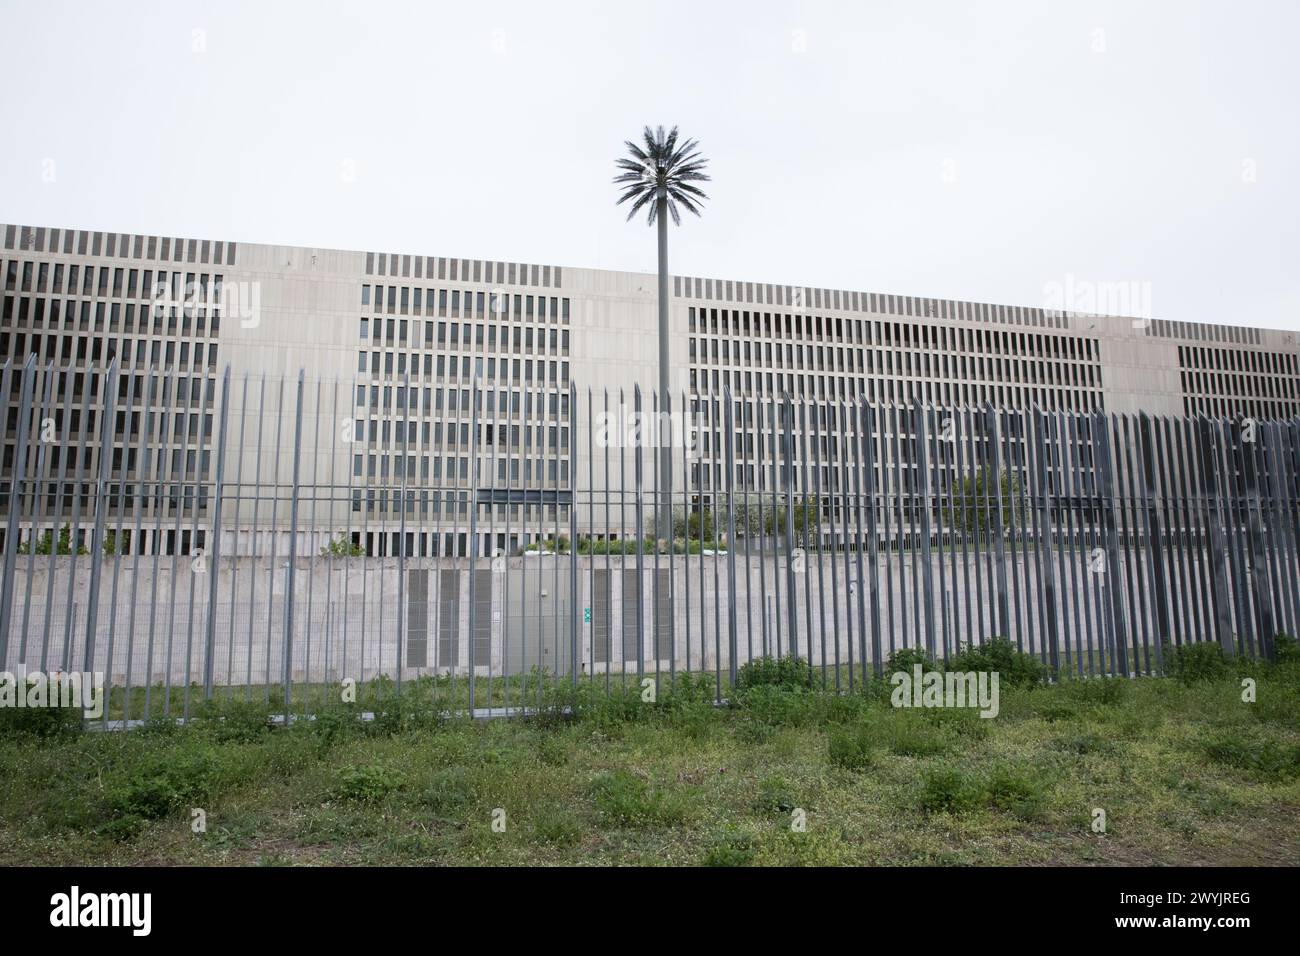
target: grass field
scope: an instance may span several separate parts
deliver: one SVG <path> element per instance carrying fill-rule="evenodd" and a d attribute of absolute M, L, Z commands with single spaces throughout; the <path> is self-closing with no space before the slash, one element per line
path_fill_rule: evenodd
<path fill-rule="evenodd" d="M 712 704 L 713 681 L 680 680 L 648 704 L 638 694 L 555 696 L 546 712 L 532 720 L 448 721 L 390 698 L 367 723 L 342 705 L 288 727 L 268 727 L 265 709 L 233 702 L 182 727 L 160 721 L 131 733 L 78 732 L 77 725 L 27 712 L 0 712 L 0 864 L 684 864 L 1300 864 L 1300 664 L 1192 662 L 1175 677 L 1038 683 L 1003 673 L 999 716 L 984 720 L 969 710 L 892 708 L 884 681 L 842 696 L 804 686 L 806 671 L 774 662 L 748 671 L 725 707 Z M 1255 681 L 1255 702 L 1243 702 L 1243 677 Z M 194 832 L 195 809 L 203 810 L 204 832 Z M 1094 832 L 1099 810 L 1105 813 L 1104 833 Z"/>

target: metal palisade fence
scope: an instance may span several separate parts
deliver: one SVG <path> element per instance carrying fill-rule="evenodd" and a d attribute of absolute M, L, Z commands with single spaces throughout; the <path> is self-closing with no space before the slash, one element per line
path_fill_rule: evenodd
<path fill-rule="evenodd" d="M 6 672 L 102 672 L 112 690 L 104 722 L 187 715 L 210 697 L 251 699 L 302 714 L 334 701 L 410 694 L 448 712 L 511 713 L 542 705 L 556 687 L 611 692 L 689 674 L 724 699 L 743 664 L 764 655 L 802 658 L 822 686 L 848 689 L 878 673 L 900 648 L 922 648 L 937 659 L 1002 636 L 1059 672 L 1083 676 L 1157 673 L 1167 647 L 1214 641 L 1229 655 L 1272 656 L 1276 634 L 1295 634 L 1300 608 L 1300 421 L 1215 420 L 1030 409 L 906 406 L 764 394 L 597 392 L 564 382 L 401 379 L 341 381 L 130 366 L 60 367 L 31 359 L 2 366 L 4 455 L 0 486 L 3 580 L 0 596 L 0 663 Z"/>

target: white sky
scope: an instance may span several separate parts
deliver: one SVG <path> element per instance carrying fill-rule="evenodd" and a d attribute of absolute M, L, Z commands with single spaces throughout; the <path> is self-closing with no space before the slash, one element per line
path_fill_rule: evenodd
<path fill-rule="evenodd" d="M 672 125 L 700 141 L 714 176 L 705 216 L 672 232 L 669 267 L 674 273 L 1043 306 L 1049 283 L 1142 283 L 1157 318 L 1300 328 L 1300 55 L 1300 2 L 1226 2 L 819 2 L 526 3 L 144 2 L 0 2 L 0 220 L 12 223 L 654 271 L 654 233 L 614 207 L 613 160 L 645 123 Z"/>

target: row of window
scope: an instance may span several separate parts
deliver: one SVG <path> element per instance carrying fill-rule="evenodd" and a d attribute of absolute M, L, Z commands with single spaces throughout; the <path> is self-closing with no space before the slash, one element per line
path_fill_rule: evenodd
<path fill-rule="evenodd" d="M 1208 395 L 1227 398 L 1253 398 L 1266 401 L 1279 400 L 1292 405 L 1300 401 L 1298 380 L 1267 375 L 1216 373 L 1189 371 L 1184 370 L 1181 374 L 1182 389 L 1186 394 Z"/>
<path fill-rule="evenodd" d="M 690 362 L 714 365 L 737 366 L 743 365 L 800 371 L 828 371 L 852 374 L 878 374 L 928 378 L 980 380 L 1010 384 L 1101 386 L 1100 366 L 1091 361 L 1065 360 L 1027 360 L 1016 357 L 939 353 L 928 351 L 867 349 L 807 345 L 786 343 L 756 342 L 722 339 L 698 339 L 691 337 L 688 348 Z"/>
<path fill-rule="evenodd" d="M 366 253 L 365 274 L 409 278 L 421 278 L 502 285 L 536 286 L 560 288 L 562 284 L 562 267 L 544 266 L 493 261 L 453 259 L 382 253 Z"/>
<path fill-rule="evenodd" d="M 1029 408 L 1037 405 L 1046 409 L 1064 409 L 1077 412 L 1091 411 L 1103 407 L 1103 394 L 1098 384 L 1082 385 L 1085 376 L 1079 376 L 1079 385 L 1031 386 L 993 382 L 975 383 L 928 379 L 869 378 L 692 368 L 688 374 L 692 394 L 721 394 L 727 388 L 735 395 L 791 396 L 833 401 L 854 401 L 864 398 L 874 403 L 912 403 L 916 401 L 942 406 L 991 404 L 1016 408 Z"/>
<path fill-rule="evenodd" d="M 401 347 L 406 346 L 469 351 L 473 349 L 493 351 L 499 350 L 559 355 L 567 355 L 569 351 L 569 329 L 527 327 L 520 325 L 495 325 L 491 324 L 424 321 L 423 326 L 423 339 L 420 341 L 420 322 L 404 320 L 363 318 L 360 319 L 359 338 L 384 347 Z"/>
<path fill-rule="evenodd" d="M 4 234 L 4 248 L 11 250 L 19 249 L 29 252 L 42 252 L 127 258 L 207 264 L 233 265 L 238 244 L 230 242 L 69 230 L 7 225 Z"/>
<path fill-rule="evenodd" d="M 471 380 L 471 376 L 492 383 L 538 383 L 567 386 L 569 379 L 569 365 L 568 361 L 474 357 L 464 356 L 425 353 L 422 357 L 418 354 L 408 353 L 399 351 L 369 352 L 358 352 L 358 373 L 386 377 L 410 375 L 416 377 L 458 380 Z"/>
<path fill-rule="evenodd" d="M 19 333 L 0 335 L 0 362 L 11 357 L 20 363 L 33 353 L 40 364 L 55 363 L 66 365 L 70 363 L 99 365 L 109 363 L 117 356 L 123 369 L 134 363 L 137 368 L 150 367 L 187 370 L 216 369 L 218 350 L 216 343 L 193 342 L 170 339 L 154 339 L 106 338 L 101 335 L 26 335 Z"/>
<path fill-rule="evenodd" d="M 1246 372 L 1258 374 L 1295 376 L 1300 375 L 1300 359 L 1296 354 L 1270 351 L 1179 346 L 1178 351 L 1180 366 L 1185 369 Z"/>
<path fill-rule="evenodd" d="M 357 384 L 355 406 L 370 408 L 373 413 L 381 409 L 403 412 L 409 407 L 411 413 L 460 414 L 468 417 L 472 410 L 471 389 L 369 384 Z M 479 415 L 522 416 L 526 418 L 552 416 L 567 419 L 569 412 L 569 394 L 567 390 L 497 390 L 489 388 L 478 391 Z"/>
<path fill-rule="evenodd" d="M 422 481 L 441 481 L 465 483 L 470 481 L 471 458 L 463 456 L 394 455 L 356 454 L 353 463 L 353 477 L 377 479 L 381 482 Z M 550 457 L 496 457 L 496 466 L 485 461 L 476 477 L 479 482 L 492 487 L 493 474 L 501 484 L 508 482 L 513 486 L 545 483 L 567 485 L 569 474 L 569 460 Z"/>
<path fill-rule="evenodd" d="M 57 295 L 76 295 L 101 298 L 159 300 L 174 303 L 192 301 L 194 305 L 212 305 L 220 301 L 224 277 L 219 274 L 128 268 L 112 266 L 98 266 L 72 264 L 8 260 L 4 265 L 5 291 Z"/>
<path fill-rule="evenodd" d="M 1044 328 L 1067 329 L 1067 316 L 1059 311 L 1028 307 L 923 298 L 889 294 L 801 288 L 760 283 L 675 276 L 673 294 L 677 297 L 775 305 L 788 308 L 864 312 L 992 323 L 1027 325 Z"/>
<path fill-rule="evenodd" d="M 1300 416 L 1300 406 L 1293 402 L 1264 401 L 1253 399 L 1230 398 L 1188 395 L 1183 400 L 1184 414 L 1188 416 L 1201 415 L 1211 418 L 1236 418 L 1245 417 L 1267 420 L 1289 420 Z"/>
<path fill-rule="evenodd" d="M 504 291 L 482 291 L 414 288 L 403 286 L 362 285 L 361 303 L 366 311 L 375 313 L 464 318 L 485 318 L 490 316 L 518 321 L 570 324 L 570 299 L 566 297 L 551 297 L 527 294 L 510 294 Z"/>
<path fill-rule="evenodd" d="M 178 314 L 176 309 L 155 310 L 130 304 L 36 298 L 5 296 L 3 307 L 3 322 L 5 327 L 13 329 L 32 329 L 38 331 L 70 331 L 76 322 L 76 331 L 165 335 L 176 337 L 216 338 L 220 331 L 220 318 L 215 309 L 210 316 L 203 310 Z"/>
<path fill-rule="evenodd" d="M 1064 359 L 1097 359 L 1100 349 L 1096 339 L 1069 335 L 1064 336 L 995 329 L 950 328 L 946 326 L 815 315 L 770 313 L 692 307 L 688 309 L 688 328 L 690 333 L 731 336 L 745 340 L 763 340 L 906 348 L 960 352 L 964 354 L 1014 355 Z"/>

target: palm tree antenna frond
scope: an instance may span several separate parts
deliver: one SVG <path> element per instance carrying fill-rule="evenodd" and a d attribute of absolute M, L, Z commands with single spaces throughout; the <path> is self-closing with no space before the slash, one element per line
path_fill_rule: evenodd
<path fill-rule="evenodd" d="M 622 189 L 616 205 L 632 201 L 629 221 L 644 207 L 648 207 L 646 224 L 655 225 L 659 211 L 659 200 L 663 200 L 666 209 L 674 224 L 680 224 L 679 204 L 696 216 L 701 215 L 701 202 L 709 197 L 693 183 L 710 181 L 710 176 L 704 171 L 708 161 L 700 155 L 697 140 L 680 138 L 676 125 L 666 131 L 662 125 L 652 129 L 648 124 L 642 131 L 642 145 L 627 139 L 624 144 L 628 154 L 615 160 L 618 175 L 612 181 Z"/>

